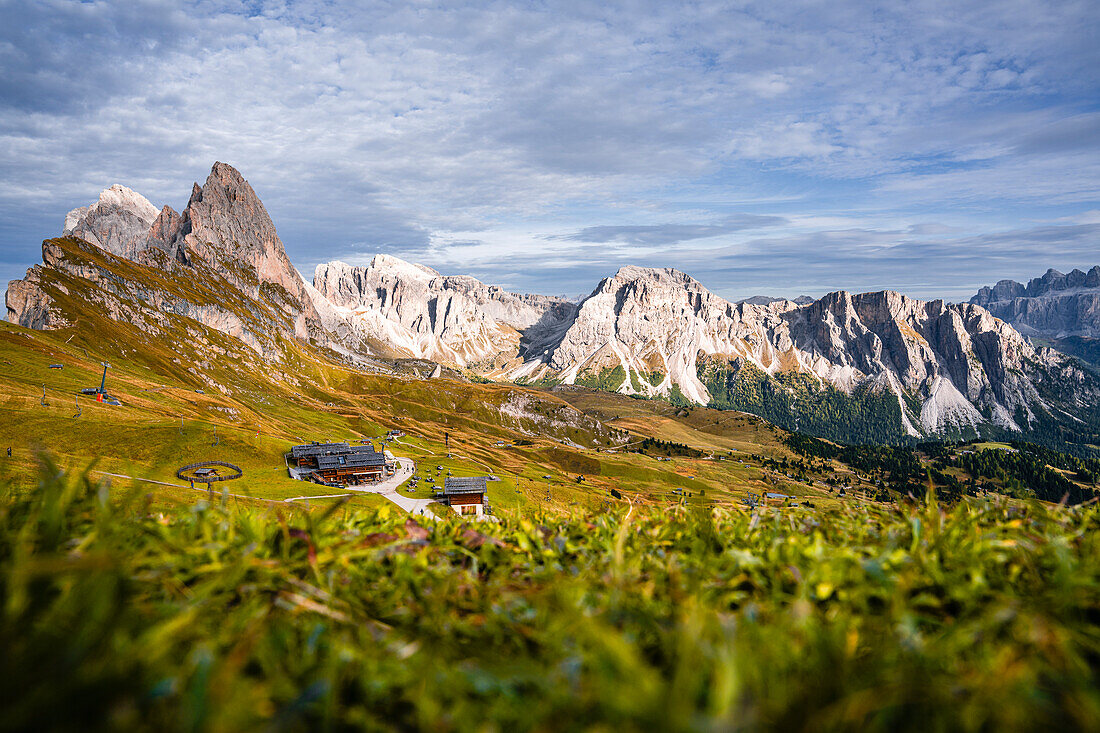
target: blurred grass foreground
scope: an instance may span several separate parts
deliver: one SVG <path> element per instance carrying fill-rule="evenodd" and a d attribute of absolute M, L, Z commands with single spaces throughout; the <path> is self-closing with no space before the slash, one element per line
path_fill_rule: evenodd
<path fill-rule="evenodd" d="M 534 517 L 485 526 L 447 520 L 421 526 L 396 512 L 338 506 L 306 513 L 267 506 L 171 505 L 47 466 L 37 492 L 4 491 L 0 515 L 0 726 L 5 730 L 254 730 L 389 729 L 462 730 L 1036 730 L 1095 729 L 1100 723 L 1097 671 L 1100 658 L 1100 509 L 966 502 L 947 509 L 933 500 L 897 510 L 849 508 L 813 516 L 680 510 L 578 516 L 565 522 Z"/>

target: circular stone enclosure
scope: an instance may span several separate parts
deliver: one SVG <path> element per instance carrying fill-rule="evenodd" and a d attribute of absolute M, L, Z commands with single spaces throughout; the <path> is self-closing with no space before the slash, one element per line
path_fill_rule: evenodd
<path fill-rule="evenodd" d="M 238 479 L 242 477 L 244 471 L 239 467 L 231 463 L 220 461 L 204 461 L 186 465 L 177 470 L 176 475 L 178 479 L 198 483 L 211 483 Z"/>

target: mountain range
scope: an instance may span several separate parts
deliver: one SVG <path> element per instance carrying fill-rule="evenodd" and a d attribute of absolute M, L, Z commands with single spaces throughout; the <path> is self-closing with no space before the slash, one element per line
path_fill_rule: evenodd
<path fill-rule="evenodd" d="M 1025 284 L 1009 280 L 1002 280 L 992 287 L 982 288 L 969 302 L 985 308 L 998 317 L 1010 323 L 1018 330 L 1065 353 L 1078 357 L 1100 368 L 1100 266 L 1094 266 L 1087 272 L 1076 269 L 1067 274 L 1051 269 L 1044 275 Z"/>
<path fill-rule="evenodd" d="M 7 319 L 33 329 L 70 327 L 73 316 L 62 304 L 71 289 L 106 318 L 138 325 L 152 338 L 187 338 L 168 326 L 168 314 L 192 319 L 238 340 L 277 371 L 292 372 L 283 343 L 293 338 L 335 358 L 360 364 L 379 359 L 426 359 L 484 378 L 559 389 L 580 385 L 689 405 L 698 404 L 753 412 L 786 427 L 844 441 L 901 441 L 1025 432 L 1040 439 L 1081 445 L 1100 443 L 1100 379 L 1075 359 L 1033 343 L 1026 335 L 1096 336 L 1100 309 L 1100 268 L 1063 276 L 1053 272 L 1025 286 L 1004 280 L 965 304 L 915 300 L 891 291 L 854 294 L 838 290 L 819 299 L 726 301 L 683 272 L 629 266 L 604 279 L 580 303 L 548 296 L 515 294 L 466 276 L 446 276 L 427 267 L 380 254 L 364 267 L 332 262 L 318 266 L 310 283 L 293 267 L 261 202 L 239 171 L 217 162 L 202 187 L 196 183 L 184 212 L 156 207 L 140 194 L 115 184 L 95 201 L 66 215 L 62 236 L 43 242 L 43 262 L 7 288 Z"/>

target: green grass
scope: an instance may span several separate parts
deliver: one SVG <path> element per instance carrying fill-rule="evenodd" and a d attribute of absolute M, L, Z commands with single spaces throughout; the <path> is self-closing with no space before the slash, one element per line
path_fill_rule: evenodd
<path fill-rule="evenodd" d="M 867 507 L 802 515 L 690 509 L 504 520 L 500 525 L 468 525 L 455 518 L 420 528 L 395 511 L 339 505 L 310 512 L 257 505 L 173 504 L 117 484 L 110 493 L 94 480 L 46 466 L 35 492 L 8 493 L 0 505 L 0 709 L 0 729 L 82 729 L 235 730 L 239 729 L 624 730 L 828 729 L 915 730 L 1091 729 L 1099 723 L 1100 508 L 969 503 L 948 509 L 929 503 L 892 511 Z"/>
<path fill-rule="evenodd" d="M 976 442 L 971 446 L 973 450 L 1000 449 L 998 450 L 1015 450 L 1009 444 L 1001 442 L 988 441 Z"/>

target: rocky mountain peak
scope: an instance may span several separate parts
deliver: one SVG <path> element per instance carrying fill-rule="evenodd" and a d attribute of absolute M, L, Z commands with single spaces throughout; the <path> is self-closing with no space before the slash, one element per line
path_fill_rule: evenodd
<path fill-rule="evenodd" d="M 652 282 L 662 286 L 673 287 L 686 287 L 696 289 L 704 288 L 700 283 L 687 274 L 672 268 L 652 268 L 627 265 L 619 268 L 613 279 L 619 281 L 632 282 L 641 281 Z"/>
<path fill-rule="evenodd" d="M 131 189 L 119 184 L 115 184 L 101 192 L 95 203 L 69 211 L 65 218 L 63 234 L 78 237 L 114 254 L 129 259 L 134 259 L 145 247 L 149 229 L 158 215 L 158 210 L 148 199 Z"/>
<path fill-rule="evenodd" d="M 320 317 L 300 275 L 289 259 L 268 212 L 247 180 L 231 165 L 216 161 L 203 186 L 194 185 L 188 205 L 180 218 L 177 240 L 190 258 L 198 258 L 245 292 L 257 298 L 265 291 L 272 305 L 293 319 L 295 334 L 304 338 L 320 330 Z"/>
<path fill-rule="evenodd" d="M 759 295 L 755 295 L 737 301 L 738 304 L 743 304 L 759 306 L 767 306 L 776 303 L 780 303 L 789 302 L 798 305 L 806 305 L 812 303 L 815 299 L 806 295 L 800 295 L 792 299 L 783 297 Z"/>
<path fill-rule="evenodd" d="M 1077 268 L 1065 274 L 1050 268 L 1043 276 L 1033 279 L 1026 284 L 1010 280 L 1002 280 L 992 287 L 983 287 L 970 299 L 970 303 L 984 307 L 998 317 L 1012 324 L 1024 333 L 1055 338 L 1075 337 L 1100 338 L 1100 266 L 1094 266 L 1086 272 Z"/>
<path fill-rule="evenodd" d="M 370 268 L 395 277 L 421 279 L 425 278 L 430 279 L 444 277 L 441 273 L 429 267 L 419 263 L 412 263 L 397 257 L 385 254 L 377 254 L 372 259 L 369 265 Z"/>
<path fill-rule="evenodd" d="M 145 197 L 119 184 L 105 190 L 94 204 L 69 212 L 64 233 L 84 243 L 179 278 L 188 288 L 153 291 L 146 282 L 131 285 L 143 301 L 178 314 L 184 314 L 240 339 L 259 352 L 279 357 L 278 334 L 328 341 L 309 293 L 286 254 L 271 219 L 250 185 L 233 166 L 216 162 L 203 186 L 194 185 L 188 205 L 180 215 L 167 205 L 158 211 Z M 47 240 L 43 246 L 43 265 L 31 269 L 26 279 L 9 285 L 8 316 L 12 321 L 44 328 L 64 325 L 54 306 L 55 293 L 48 276 L 50 270 L 64 271 L 99 283 L 95 295 L 104 311 L 124 321 L 132 309 L 121 282 L 108 265 L 89 265 L 80 246 L 61 246 L 58 240 Z M 198 284 L 218 287 L 223 301 L 241 304 L 243 295 L 250 305 L 236 310 L 191 300 L 179 294 Z"/>
<path fill-rule="evenodd" d="M 513 294 L 469 276 L 446 276 L 429 267 L 379 253 L 364 268 L 336 261 L 317 266 L 312 289 L 326 302 L 320 306 L 337 308 L 333 317 L 342 320 L 337 330 L 347 334 L 347 342 L 384 344 L 393 354 L 433 359 L 457 366 L 488 362 L 503 364 L 515 359 L 530 344 L 543 343 L 575 315 L 576 305 L 554 298 Z"/>

